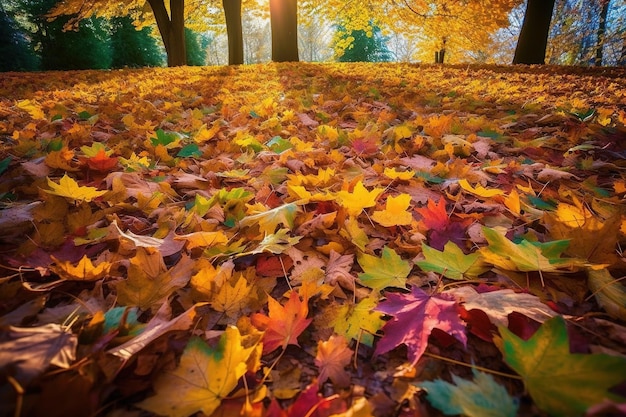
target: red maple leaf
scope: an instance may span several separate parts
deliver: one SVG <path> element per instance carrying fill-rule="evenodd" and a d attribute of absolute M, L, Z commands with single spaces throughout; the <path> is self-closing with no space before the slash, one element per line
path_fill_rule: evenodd
<path fill-rule="evenodd" d="M 301 301 L 299 295 L 294 291 L 292 291 L 289 299 L 284 306 L 271 297 L 268 297 L 268 308 L 269 312 L 267 316 L 259 313 L 254 314 L 251 318 L 254 325 L 265 332 L 263 339 L 263 354 L 269 353 L 280 347 L 285 348 L 290 344 L 298 345 L 297 338 L 306 328 L 313 319 L 306 319 L 308 312 L 308 307 L 307 300 Z"/>
<path fill-rule="evenodd" d="M 407 345 L 409 358 L 414 366 L 425 351 L 428 343 L 429 337 L 435 327 L 453 336 L 465 346 L 468 338 L 465 333 L 465 325 L 460 319 L 456 302 L 444 295 L 429 295 L 417 287 L 412 287 L 410 294 L 400 294 L 390 293 L 386 295 L 387 299 L 379 304 L 375 310 L 391 315 L 393 318 L 383 326 L 384 335 L 379 341 L 376 348 L 375 354 L 383 354 L 402 344 Z"/>
<path fill-rule="evenodd" d="M 468 220 L 452 220 L 446 209 L 446 202 L 444 198 L 440 198 L 436 203 L 432 200 L 428 200 L 428 206 L 414 209 L 422 216 L 422 223 L 429 229 L 429 245 L 438 250 L 443 250 L 445 245 L 449 240 L 461 247 L 465 247 L 465 240 L 464 238 L 466 229 L 469 224 Z"/>
<path fill-rule="evenodd" d="M 107 172 L 112 170 L 117 166 L 118 158 L 116 157 L 111 157 L 107 155 L 104 149 L 100 149 L 96 155 L 92 157 L 86 159 L 87 164 L 91 169 L 102 172 Z"/>
<path fill-rule="evenodd" d="M 444 229 L 450 222 L 449 216 L 446 210 L 446 203 L 444 198 L 440 198 L 436 203 L 431 199 L 429 199 L 426 207 L 418 208 L 414 209 L 422 216 L 422 221 L 427 228 L 436 230 L 439 229 Z"/>

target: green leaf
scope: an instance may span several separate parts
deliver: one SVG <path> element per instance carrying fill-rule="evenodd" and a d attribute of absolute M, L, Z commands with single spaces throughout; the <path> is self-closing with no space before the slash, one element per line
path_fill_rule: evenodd
<path fill-rule="evenodd" d="M 293 148 L 293 145 L 287 140 L 286 140 L 279 136 L 275 136 L 269 141 L 266 144 L 272 151 L 279 154 L 289 149 Z"/>
<path fill-rule="evenodd" d="M 12 160 L 13 159 L 9 156 L 0 161 L 0 174 L 1 174 L 7 170 Z"/>
<path fill-rule="evenodd" d="M 336 333 L 350 339 L 358 341 L 370 347 L 373 347 L 374 336 L 382 327 L 384 323 L 382 318 L 383 314 L 374 310 L 378 304 L 378 300 L 374 297 L 370 296 L 361 300 L 356 304 L 347 303 L 340 306 L 334 319 L 331 324 Z"/>
<path fill-rule="evenodd" d="M 516 336 L 506 328 L 501 326 L 499 330 L 503 340 L 502 349 L 505 362 L 521 376 L 530 395 L 539 408 L 554 416 L 566 416 L 570 417 L 583 415 L 588 408 L 606 399 L 625 401 L 626 399 L 607 391 L 612 387 L 626 380 L 626 358 L 604 354 L 571 354 L 565 321 L 562 316 L 557 316 L 545 322 L 529 340 L 525 341 Z"/>
<path fill-rule="evenodd" d="M 480 251 L 485 261 L 505 270 L 512 271 L 520 271 L 524 272 L 535 271 L 554 272 L 569 268 L 580 266 L 580 260 L 572 258 L 559 258 L 560 253 L 567 248 L 568 241 L 558 241 L 541 244 L 532 242 L 522 239 L 520 243 L 516 244 L 508 239 L 504 235 L 493 229 L 486 227 L 482 227 L 482 231 L 489 245 L 480 249 Z"/>
<path fill-rule="evenodd" d="M 441 411 L 446 415 L 460 415 L 471 417 L 515 417 L 518 409 L 518 404 L 508 393 L 506 389 L 497 383 L 490 375 L 474 370 L 474 381 L 465 380 L 455 375 L 452 376 L 454 385 L 440 379 L 420 383 L 419 386 L 423 388 L 428 392 L 427 399 L 431 405 Z"/>
<path fill-rule="evenodd" d="M 378 291 L 388 287 L 406 288 L 406 279 L 412 268 L 409 262 L 404 260 L 391 248 L 384 246 L 381 258 L 367 254 L 361 253 L 358 257 L 358 262 L 364 272 L 359 274 L 359 279 L 363 285 Z"/>
<path fill-rule="evenodd" d="M 178 152 L 177 156 L 180 157 L 198 157 L 202 156 L 202 151 L 200 151 L 198 144 L 194 143 L 193 143 L 186 145 Z"/>
<path fill-rule="evenodd" d="M 444 247 L 442 252 L 423 244 L 422 249 L 425 259 L 426 260 L 415 262 L 422 270 L 435 272 L 451 279 L 461 280 L 466 275 L 471 277 L 475 277 L 487 271 L 489 268 L 484 262 L 480 253 L 475 253 L 467 255 L 453 242 L 449 241 Z"/>
<path fill-rule="evenodd" d="M 180 136 L 173 132 L 166 132 L 159 128 L 156 132 L 156 138 L 154 137 L 150 138 L 151 142 L 153 146 L 161 145 L 167 147 L 170 145 L 174 145 L 180 140 Z"/>

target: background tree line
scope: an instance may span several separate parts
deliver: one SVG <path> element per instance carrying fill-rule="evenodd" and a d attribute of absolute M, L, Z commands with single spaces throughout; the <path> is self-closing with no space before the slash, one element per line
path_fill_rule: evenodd
<path fill-rule="evenodd" d="M 479 62 L 586 65 L 626 65 L 626 0 L 405 0 L 164 0 L 85 0 L 6 0 L 0 7 L 0 57 L 12 57 L 3 60 L 0 70 L 90 68 L 219 63 L 240 64 L 245 62 L 310 60 L 369 61 Z"/>

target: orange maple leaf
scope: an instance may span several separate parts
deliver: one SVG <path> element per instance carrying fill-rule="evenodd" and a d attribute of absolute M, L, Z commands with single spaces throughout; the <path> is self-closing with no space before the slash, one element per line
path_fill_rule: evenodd
<path fill-rule="evenodd" d="M 353 352 L 348 346 L 347 340 L 342 336 L 333 335 L 326 341 L 319 341 L 317 352 L 315 359 L 315 364 L 320 368 L 319 379 L 320 384 L 330 378 L 337 386 L 345 387 L 349 385 L 350 381 L 349 373 L 344 369 L 350 362 Z"/>
<path fill-rule="evenodd" d="M 299 296 L 296 292 L 292 291 L 288 300 L 284 306 L 270 296 L 268 296 L 268 316 L 260 313 L 257 313 L 252 316 L 252 322 L 256 327 L 265 332 L 263 339 L 263 354 L 270 353 L 279 347 L 286 348 L 290 343 L 299 346 L 297 338 L 306 328 L 313 319 L 306 319 L 308 312 L 308 300 L 300 300 Z"/>
<path fill-rule="evenodd" d="M 446 207 L 445 199 L 441 198 L 437 203 L 432 200 L 428 200 L 427 207 L 419 208 L 414 209 L 423 217 L 422 221 L 428 228 L 437 230 L 443 228 L 450 222 Z"/>
<path fill-rule="evenodd" d="M 113 170 L 117 165 L 118 161 L 118 157 L 112 157 L 107 154 L 104 149 L 99 149 L 96 155 L 93 156 L 86 159 L 87 165 L 92 169 L 97 171 L 106 172 Z"/>

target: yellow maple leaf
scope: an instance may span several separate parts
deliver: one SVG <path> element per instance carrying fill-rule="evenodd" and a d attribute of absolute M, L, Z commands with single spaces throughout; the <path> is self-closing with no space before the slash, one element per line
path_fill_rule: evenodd
<path fill-rule="evenodd" d="M 355 186 L 353 192 L 343 191 L 338 191 L 337 196 L 341 205 L 346 208 L 349 215 L 354 216 L 359 215 L 364 208 L 372 207 L 376 205 L 376 199 L 384 190 L 381 188 L 375 188 L 371 191 L 367 190 L 360 180 Z"/>
<path fill-rule="evenodd" d="M 196 232 L 185 235 L 176 236 L 173 240 L 183 240 L 187 241 L 187 249 L 190 250 L 199 247 L 203 248 L 220 244 L 226 244 L 228 241 L 228 237 L 221 231 L 211 232 L 205 231 L 200 232 Z"/>
<path fill-rule="evenodd" d="M 47 177 L 48 185 L 52 190 L 42 190 L 50 194 L 68 198 L 75 201 L 82 201 L 89 202 L 105 194 L 108 190 L 103 190 L 101 191 L 94 187 L 83 186 L 79 186 L 75 180 L 65 174 L 60 180 L 58 184 Z"/>
<path fill-rule="evenodd" d="M 504 205 L 513 213 L 517 215 L 521 215 L 521 204 L 519 194 L 516 189 L 512 189 L 508 196 L 504 200 Z"/>
<path fill-rule="evenodd" d="M 248 371 L 255 372 L 258 368 L 255 359 L 259 356 L 260 344 L 244 348 L 244 340 L 238 329 L 233 326 L 228 326 L 216 345 L 210 346 L 200 338 L 192 338 L 185 349 L 178 365 L 175 369 L 161 374 L 156 380 L 154 384 L 155 395 L 144 400 L 137 404 L 140 408 L 161 415 L 173 417 L 186 417 L 201 411 L 206 415 L 212 415 L 222 401 L 235 389 L 240 378 Z"/>
<path fill-rule="evenodd" d="M 197 132 L 193 136 L 194 141 L 197 143 L 203 143 L 215 137 L 215 136 L 219 131 L 221 127 L 221 123 L 214 123 L 209 129 L 206 124 L 203 124 Z"/>
<path fill-rule="evenodd" d="M 53 255 L 50 255 L 55 263 L 55 265 L 50 266 L 50 269 L 58 275 L 62 280 L 79 281 L 95 281 L 103 278 L 109 274 L 112 264 L 106 261 L 102 262 L 95 266 L 85 254 L 75 267 L 71 261 L 62 261 L 58 259 Z"/>
<path fill-rule="evenodd" d="M 211 301 L 211 307 L 216 311 L 225 313 L 229 318 L 236 318 L 239 313 L 248 305 L 250 300 L 252 287 L 251 287 L 243 274 L 239 273 L 238 278 L 232 286 L 229 282 L 225 282 L 214 295 Z"/>
<path fill-rule="evenodd" d="M 384 175 L 389 178 L 392 179 L 408 180 L 412 179 L 415 175 L 414 171 L 410 170 L 404 171 L 396 171 L 395 169 L 391 168 L 385 168 L 384 171 Z"/>
<path fill-rule="evenodd" d="M 458 181 L 458 183 L 462 189 L 468 192 L 477 196 L 485 198 L 489 198 L 500 195 L 505 195 L 504 191 L 497 189 L 488 189 L 478 184 L 474 188 L 466 179 L 462 179 Z"/>
<path fill-rule="evenodd" d="M 384 210 L 374 212 L 371 217 L 375 221 L 385 227 L 405 225 L 409 225 L 413 221 L 413 217 L 411 213 L 407 211 L 408 208 L 411 201 L 411 196 L 408 194 L 401 194 L 395 197 L 393 196 L 387 197 L 386 206 Z"/>
<path fill-rule="evenodd" d="M 17 103 L 17 107 L 29 113 L 33 119 L 45 119 L 45 114 L 41 108 L 38 104 L 30 100 L 26 99 L 27 100 L 22 100 Z"/>
<path fill-rule="evenodd" d="M 54 169 L 58 169 L 66 171 L 77 171 L 78 169 L 71 165 L 71 163 L 75 155 L 74 151 L 65 147 L 58 151 L 53 151 L 47 154 L 45 158 L 45 165 L 49 167 Z"/>

